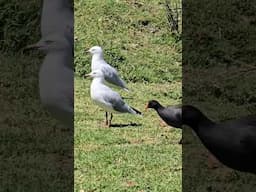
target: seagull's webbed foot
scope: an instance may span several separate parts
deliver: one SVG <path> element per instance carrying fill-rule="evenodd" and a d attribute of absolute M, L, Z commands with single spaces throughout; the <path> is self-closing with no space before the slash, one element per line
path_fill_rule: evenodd
<path fill-rule="evenodd" d="M 111 127 L 112 117 L 113 119 L 113 115 L 114 114 L 110 113 L 110 117 L 109 119 L 109 115 L 107 111 L 105 114 L 105 126 L 107 127 Z"/>

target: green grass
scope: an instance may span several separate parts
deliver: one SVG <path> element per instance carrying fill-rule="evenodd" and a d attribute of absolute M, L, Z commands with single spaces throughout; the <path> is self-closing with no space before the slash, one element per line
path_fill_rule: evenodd
<path fill-rule="evenodd" d="M 24 47 L 29 44 L 34 43 L 40 38 L 40 27 L 39 29 L 40 21 L 40 8 L 41 2 L 37 0 L 27 0 L 20 2 L 13 0 L 7 1 L 0 1 L 0 5 L 1 9 L 0 14 L 0 50 L 6 52 L 14 54 L 19 51 Z"/>
<path fill-rule="evenodd" d="M 170 33 L 164 6 L 163 1 L 159 0 L 122 1 L 108 0 L 107 1 L 97 0 L 93 1 L 75 0 L 75 56 L 76 74 L 80 76 L 90 71 L 90 64 L 91 56 L 84 53 L 85 50 L 95 45 L 99 45 L 103 47 L 105 51 L 105 58 L 112 65 L 117 68 L 123 78 L 128 81 L 137 82 L 149 82 L 160 83 L 176 81 L 181 79 L 181 41 L 177 41 L 177 36 Z"/>
<path fill-rule="evenodd" d="M 128 191 L 144 192 L 149 191 L 160 192 L 175 192 L 181 191 L 181 147 L 178 143 L 181 136 L 181 130 L 173 129 L 169 127 L 161 127 L 159 117 L 155 111 L 149 111 L 142 117 L 125 114 L 114 115 L 112 123 L 117 126 L 109 128 L 103 127 L 105 112 L 93 104 L 90 98 L 90 80 L 80 78 L 86 73 L 90 71 L 91 56 L 84 53 L 85 50 L 95 45 L 101 45 L 105 51 L 105 59 L 118 70 L 131 89 L 131 94 L 117 90 L 122 96 L 127 97 L 126 102 L 144 113 L 145 104 L 151 99 L 156 99 L 165 105 L 181 103 L 181 43 L 176 35 L 170 33 L 163 2 L 159 0 L 143 0 L 137 1 L 115 0 L 75 0 L 75 66 L 76 71 L 75 88 L 75 191 L 82 192 L 98 191 L 111 192 Z M 138 126 L 131 126 L 134 122 Z"/>
<path fill-rule="evenodd" d="M 92 103 L 89 94 L 90 81 L 84 79 L 76 78 L 75 82 L 75 96 L 76 100 L 75 105 L 75 185 L 75 191 L 138 191 L 167 191 L 181 191 L 181 170 L 182 166 L 181 159 L 181 147 L 178 143 L 181 137 L 181 130 L 175 129 L 170 129 L 170 127 L 161 127 L 159 118 L 155 111 L 151 110 L 144 113 L 143 117 L 125 114 L 114 115 L 113 122 L 114 125 L 125 125 L 136 122 L 137 126 L 114 127 L 108 128 L 104 127 L 104 112 Z M 174 83 L 158 84 L 128 83 L 128 86 L 132 88 L 132 94 L 122 92 L 122 96 L 131 97 L 133 98 L 125 101 L 143 112 L 147 101 L 153 98 L 157 98 L 164 104 L 177 104 L 180 102 L 181 82 L 172 82 Z"/>
<path fill-rule="evenodd" d="M 250 114 L 255 114 L 256 105 L 255 98 L 256 93 L 255 78 L 255 54 L 251 54 L 255 51 L 255 31 L 255 7 L 252 1 L 242 2 L 238 0 L 230 1 L 192 1 L 186 1 L 183 5 L 183 50 L 182 55 L 183 59 L 182 63 L 183 69 L 183 103 L 190 104 L 197 106 L 210 118 L 217 121 L 240 117 Z M 225 166 L 221 166 L 217 169 L 208 169 L 206 153 L 205 148 L 197 138 L 193 137 L 192 144 L 183 146 L 183 191 L 228 191 L 232 192 L 245 191 L 255 191 L 255 175 L 237 172 L 238 178 L 232 174 L 225 177 Z M 189 133 L 183 132 L 187 138 Z"/>
<path fill-rule="evenodd" d="M 30 191 L 45 191 L 54 192 L 57 188 L 60 192 L 72 189 L 72 178 L 70 181 L 70 175 L 73 170 L 71 154 L 72 156 L 72 132 L 64 131 L 60 125 L 53 119 L 41 105 L 38 92 L 38 75 L 40 59 L 33 55 L 27 56 L 19 54 L 14 55 L 4 54 L 0 54 L 1 85 L 0 102 L 1 107 L 0 116 L 0 128 L 1 126 L 0 137 L 1 142 L 0 151 L 0 165 L 1 175 L 0 173 L 1 184 L 0 191 L 15 191 L 19 192 Z"/>
<path fill-rule="evenodd" d="M 104 112 L 94 105 L 89 98 L 89 89 L 90 81 L 81 78 L 85 73 L 90 71 L 90 56 L 83 51 L 96 44 L 104 47 L 106 60 L 116 68 L 132 90 L 130 94 L 117 90 L 124 96 L 133 98 L 125 101 L 142 111 L 148 99 L 157 99 L 165 105 L 181 103 L 181 42 L 178 35 L 171 34 L 167 22 L 163 0 L 75 0 L 75 119 L 75 191 L 83 192 L 102 191 L 170 192 L 181 191 L 181 167 L 191 169 L 184 171 L 186 183 L 190 191 L 231 191 L 231 189 L 253 191 L 250 187 L 255 185 L 255 176 L 240 174 L 240 179 L 232 177 L 222 177 L 223 167 L 215 170 L 207 170 L 205 151 L 201 144 L 192 135 L 193 144 L 185 148 L 184 165 L 181 161 L 181 146 L 177 144 L 180 139 L 181 131 L 160 126 L 158 116 L 155 111 L 150 110 L 141 117 L 124 114 L 114 116 L 113 123 L 123 125 L 136 122 L 138 126 L 103 128 Z M 12 53 L 19 50 L 30 42 L 34 44 L 39 38 L 38 18 L 39 3 L 34 0 L 20 4 L 12 0 L 3 4 L 4 8 L 0 15 L 2 21 L 0 29 L 1 53 L 0 57 L 1 81 L 1 108 L 0 115 L 1 129 L 0 168 L 1 172 L 0 177 L 2 183 L 0 191 L 66 191 L 73 184 L 67 166 L 70 162 L 69 153 L 70 133 L 63 131 L 54 120 L 49 121 L 50 117 L 41 107 L 38 95 L 38 73 L 40 61 L 37 54 L 25 55 Z M 253 2 L 243 3 L 237 0 L 231 7 L 231 12 L 227 13 L 225 1 L 219 2 L 217 10 L 201 13 L 200 7 L 209 6 L 206 10 L 216 5 L 212 0 L 202 4 L 195 1 L 188 2 L 189 13 L 184 21 L 189 28 L 183 36 L 188 49 L 184 53 L 183 65 L 189 64 L 194 66 L 190 80 L 184 78 L 185 95 L 190 98 L 190 102 L 198 106 L 214 120 L 225 119 L 255 112 L 255 84 L 247 83 L 255 79 L 253 73 L 236 74 L 237 69 L 233 67 L 233 62 L 238 68 L 241 64 L 248 63 L 247 67 L 241 65 L 243 69 L 254 65 L 255 25 Z M 209 28 L 195 28 L 188 24 L 195 17 L 195 22 Z M 239 78 L 239 82 L 225 77 L 224 67 L 227 73 L 234 73 L 234 79 Z M 215 33 L 216 23 L 222 28 L 221 35 Z M 228 17 L 232 22 L 231 28 L 225 28 L 229 22 L 221 17 Z M 186 35 L 195 38 L 199 43 L 186 39 Z M 254 41 L 245 41 L 248 35 L 254 37 Z M 221 106 L 232 110 L 218 112 Z M 246 11 L 242 14 L 236 11 L 237 7 Z M 204 81 L 193 77 L 205 76 Z M 208 67 L 212 67 L 212 71 L 207 73 Z M 208 101 L 214 103 L 210 109 Z M 213 18 L 214 22 L 210 20 L 203 18 Z M 30 7 L 29 11 L 23 7 Z M 231 41 L 226 41 L 228 37 Z"/>

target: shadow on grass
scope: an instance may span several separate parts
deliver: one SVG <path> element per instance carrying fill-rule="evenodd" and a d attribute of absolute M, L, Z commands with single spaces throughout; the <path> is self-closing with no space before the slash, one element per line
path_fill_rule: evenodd
<path fill-rule="evenodd" d="M 138 127 L 143 125 L 141 124 L 133 123 L 129 123 L 127 124 L 113 124 L 109 127 L 118 128 L 123 128 L 131 126 L 132 127 Z"/>

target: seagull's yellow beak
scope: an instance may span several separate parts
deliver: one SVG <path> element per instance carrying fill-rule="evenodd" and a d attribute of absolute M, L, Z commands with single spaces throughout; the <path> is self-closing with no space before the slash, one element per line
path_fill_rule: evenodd
<path fill-rule="evenodd" d="M 38 48 L 41 46 L 37 43 L 34 44 L 28 45 L 22 48 L 22 51 L 25 51 Z"/>
<path fill-rule="evenodd" d="M 89 72 L 87 75 L 86 73 L 84 77 L 86 78 L 91 76 L 91 74 Z"/>

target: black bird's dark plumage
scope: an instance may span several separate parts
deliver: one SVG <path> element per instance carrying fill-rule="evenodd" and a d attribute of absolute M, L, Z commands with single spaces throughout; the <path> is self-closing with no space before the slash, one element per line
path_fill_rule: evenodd
<path fill-rule="evenodd" d="M 181 114 L 181 108 L 177 106 L 178 107 L 173 106 L 163 107 L 159 102 L 155 100 L 148 101 L 147 108 L 152 108 L 156 110 L 158 114 L 161 118 L 164 121 L 169 125 L 177 128 L 181 128 L 182 127 Z"/>
<path fill-rule="evenodd" d="M 190 105 L 186 105 L 182 107 L 182 124 L 187 125 L 193 129 L 196 133 L 201 141 L 208 150 L 221 162 L 227 166 L 236 170 L 253 173 L 256 174 L 256 116 L 249 116 L 217 123 L 214 122 L 207 117 L 198 109 Z"/>
<path fill-rule="evenodd" d="M 173 106 L 163 107 L 159 102 L 155 100 L 150 100 L 152 101 L 149 101 L 146 107 L 147 108 L 152 108 L 156 110 L 158 114 L 164 122 L 165 122 L 169 125 L 176 128 L 182 128 L 182 123 L 181 108 L 177 106 Z M 180 139 L 179 144 L 182 144 L 182 137 L 181 140 Z"/>

